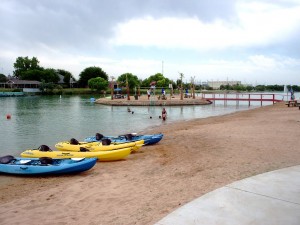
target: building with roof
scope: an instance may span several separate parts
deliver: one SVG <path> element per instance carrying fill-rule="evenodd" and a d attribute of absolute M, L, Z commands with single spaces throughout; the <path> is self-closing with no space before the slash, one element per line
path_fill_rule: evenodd
<path fill-rule="evenodd" d="M 212 87 L 210 88 L 217 90 L 215 89 L 220 89 L 220 86 L 223 85 L 231 85 L 229 86 L 237 85 L 241 85 L 241 81 L 207 81 L 207 86 Z"/>
<path fill-rule="evenodd" d="M 40 81 L 25 80 L 21 80 L 13 78 L 13 79 L 8 80 L 6 83 L 0 83 L 0 87 L 3 88 L 19 89 L 28 88 L 39 88 L 41 83 Z"/>

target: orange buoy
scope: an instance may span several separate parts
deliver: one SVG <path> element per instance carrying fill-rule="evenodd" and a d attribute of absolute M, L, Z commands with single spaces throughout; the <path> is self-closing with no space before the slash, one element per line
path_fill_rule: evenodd
<path fill-rule="evenodd" d="M 6 117 L 7 119 L 11 119 L 11 115 L 9 114 L 7 114 Z"/>

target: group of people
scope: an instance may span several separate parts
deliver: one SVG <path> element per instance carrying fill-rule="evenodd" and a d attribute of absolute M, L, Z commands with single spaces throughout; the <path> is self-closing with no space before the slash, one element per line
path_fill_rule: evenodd
<path fill-rule="evenodd" d="M 151 88 L 150 87 L 147 91 L 148 101 L 150 98 L 150 97 L 153 93 L 153 89 Z M 164 89 L 163 87 L 161 91 L 162 99 L 164 99 L 166 95 L 166 91 Z"/>
<path fill-rule="evenodd" d="M 162 111 L 162 115 L 159 117 L 162 118 L 164 120 L 166 120 L 167 116 L 167 112 L 165 108 L 163 108 Z M 151 88 L 150 87 L 147 91 L 148 101 L 150 98 L 150 97 L 153 93 L 153 89 Z M 165 97 L 166 92 L 165 91 L 163 87 L 161 91 L 162 97 Z M 151 116 L 150 118 L 152 118 Z"/>

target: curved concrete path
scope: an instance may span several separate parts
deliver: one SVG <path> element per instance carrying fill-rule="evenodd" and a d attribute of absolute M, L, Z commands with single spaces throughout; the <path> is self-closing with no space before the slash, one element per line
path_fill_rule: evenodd
<path fill-rule="evenodd" d="M 282 225 L 300 225 L 300 166 L 295 166 L 262 174 L 241 180 L 225 186 L 206 194 L 179 208 L 155 224 L 158 225 L 193 225 L 201 224 L 216 225 L 243 225 L 247 224 Z"/>

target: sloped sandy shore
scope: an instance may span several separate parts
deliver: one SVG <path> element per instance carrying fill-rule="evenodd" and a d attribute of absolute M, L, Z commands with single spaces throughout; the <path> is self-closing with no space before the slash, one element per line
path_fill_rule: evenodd
<path fill-rule="evenodd" d="M 251 110 L 239 112 L 228 115 L 175 123 L 166 125 L 163 121 L 161 126 L 154 129 L 144 131 L 144 133 L 152 133 L 161 132 L 165 135 L 162 141 L 156 145 L 143 147 L 140 152 L 131 155 L 127 160 L 115 162 L 99 163 L 91 170 L 81 174 L 55 177 L 30 178 L 10 177 L 4 176 L 10 180 L 0 186 L 0 220 L 2 224 L 129 224 L 153 224 L 178 207 L 208 192 L 240 179 L 277 169 L 283 168 L 300 164 L 300 110 L 296 107 L 286 107 L 283 103 Z"/>

